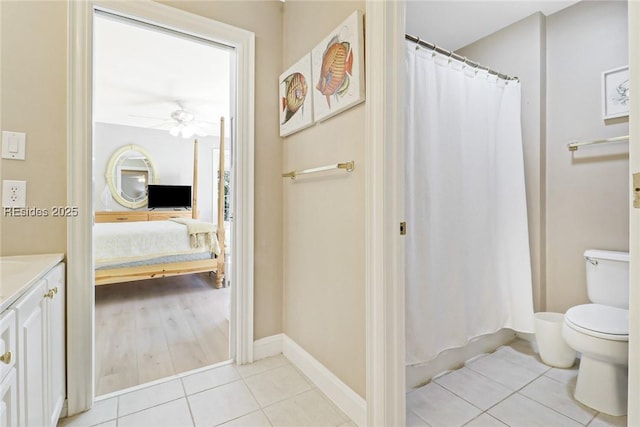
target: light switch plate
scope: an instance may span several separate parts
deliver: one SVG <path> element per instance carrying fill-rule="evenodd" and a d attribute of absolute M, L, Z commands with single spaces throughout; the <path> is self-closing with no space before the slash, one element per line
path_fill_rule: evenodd
<path fill-rule="evenodd" d="M 6 159 L 21 160 L 25 160 L 26 144 L 26 133 L 6 131 L 2 131 L 2 158 Z"/>

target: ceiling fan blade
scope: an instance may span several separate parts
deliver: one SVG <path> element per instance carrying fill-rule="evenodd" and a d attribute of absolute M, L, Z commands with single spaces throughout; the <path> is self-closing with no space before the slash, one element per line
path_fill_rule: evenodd
<path fill-rule="evenodd" d="M 164 121 L 155 125 L 147 126 L 149 128 L 156 128 L 167 127 L 167 128 L 175 126 L 175 121 L 171 120 L 167 120 L 169 121 Z"/>
<path fill-rule="evenodd" d="M 167 119 L 163 117 L 153 116 L 149 116 L 133 114 L 130 114 L 127 116 L 131 117 L 147 119 L 152 120 L 165 120 Z"/>

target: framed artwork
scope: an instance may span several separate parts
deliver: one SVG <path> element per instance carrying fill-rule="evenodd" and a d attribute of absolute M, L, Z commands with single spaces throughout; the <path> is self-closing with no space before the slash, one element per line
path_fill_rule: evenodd
<path fill-rule="evenodd" d="M 629 115 L 629 71 L 628 66 L 626 66 L 606 71 L 602 73 L 602 97 L 603 119 L 609 119 L 627 116 Z"/>
<path fill-rule="evenodd" d="M 362 12 L 358 10 L 351 15 L 312 50 L 313 84 L 314 121 L 322 121 L 364 101 L 365 93 L 364 70 L 364 49 L 363 16 Z"/>
<path fill-rule="evenodd" d="M 311 55 L 307 54 L 282 74 L 279 76 L 280 120 L 280 136 L 286 136 L 305 128 L 309 126 L 313 123 L 313 109 L 311 83 Z"/>

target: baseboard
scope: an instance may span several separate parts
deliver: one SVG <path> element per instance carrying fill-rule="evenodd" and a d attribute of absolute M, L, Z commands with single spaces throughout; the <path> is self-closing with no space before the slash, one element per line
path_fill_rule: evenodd
<path fill-rule="evenodd" d="M 366 400 L 356 393 L 310 354 L 290 338 L 282 333 L 282 353 L 301 371 L 352 420 L 359 426 L 366 426 L 367 412 L 367 407 Z"/>
<path fill-rule="evenodd" d="M 281 333 L 256 340 L 253 345 L 253 355 L 254 361 L 273 356 L 283 353 L 283 338 L 285 335 Z"/>

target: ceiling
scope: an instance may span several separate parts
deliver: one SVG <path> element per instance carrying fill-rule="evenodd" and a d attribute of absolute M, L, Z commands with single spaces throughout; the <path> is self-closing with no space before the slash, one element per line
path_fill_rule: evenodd
<path fill-rule="evenodd" d="M 194 114 L 199 129 L 209 135 L 219 135 L 219 116 L 230 117 L 230 76 L 232 49 L 200 41 L 114 18 L 108 15 L 96 15 L 94 27 L 94 121 L 155 129 L 168 129 L 174 124 L 170 113 L 183 108 Z M 475 0 L 456 1 L 448 0 L 408 0 L 406 6 L 406 32 L 447 49 L 456 50 L 538 11 L 548 15 L 577 2 L 576 0 L 554 1 L 507 0 L 499 1 Z"/>
<path fill-rule="evenodd" d="M 539 11 L 548 16 L 579 1 L 575 0 L 556 1 L 552 0 L 503 0 L 499 1 L 475 0 L 443 0 L 439 1 L 425 0 L 408 0 L 406 4 L 406 33 L 420 38 L 449 50 L 456 50 Z"/>
<path fill-rule="evenodd" d="M 94 21 L 94 121 L 155 129 L 168 129 L 176 123 L 171 118 L 171 113 L 182 108 L 195 115 L 194 123 L 200 131 L 209 135 L 219 135 L 219 118 L 223 116 L 228 118 L 230 109 L 230 62 L 233 51 L 229 48 L 166 32 L 154 28 L 120 20 L 100 13 Z"/>

